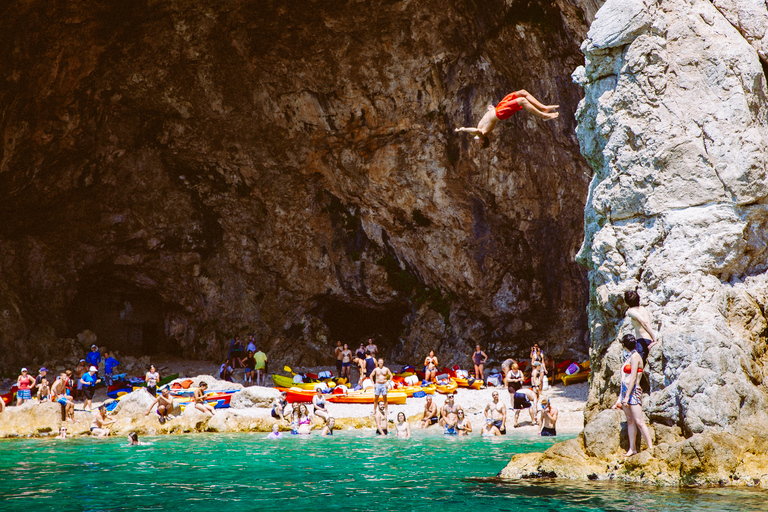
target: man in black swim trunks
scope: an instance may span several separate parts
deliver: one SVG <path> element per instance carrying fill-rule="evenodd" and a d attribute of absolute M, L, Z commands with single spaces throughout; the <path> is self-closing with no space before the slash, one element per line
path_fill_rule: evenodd
<path fill-rule="evenodd" d="M 385 410 L 385 403 L 382 401 L 380 401 L 375 411 L 374 416 L 374 420 L 376 425 L 377 431 L 377 435 L 388 435 L 388 425 L 387 416 Z"/>
<path fill-rule="evenodd" d="M 541 399 L 541 423 L 540 436 L 556 436 L 556 423 L 558 415 L 558 411 L 547 398 Z"/>
<path fill-rule="evenodd" d="M 538 424 L 535 418 L 534 405 L 537 399 L 536 393 L 532 390 L 528 388 L 523 388 L 514 393 L 513 399 L 513 407 L 515 411 L 515 422 L 514 426 L 516 429 L 519 425 L 518 420 L 520 412 L 524 409 L 528 408 L 530 413 L 531 422 L 534 426 Z"/>
<path fill-rule="evenodd" d="M 422 419 L 418 423 L 416 426 L 418 428 L 425 428 L 435 424 L 439 422 L 437 405 L 433 402 L 432 395 L 426 394 L 426 400 L 425 407 Z"/>
<path fill-rule="evenodd" d="M 492 402 L 488 403 L 484 411 L 485 419 L 491 419 L 494 426 L 498 429 L 501 434 L 506 434 L 506 430 L 505 426 L 506 420 L 506 405 L 499 401 L 499 392 L 494 390 L 492 394 Z"/>

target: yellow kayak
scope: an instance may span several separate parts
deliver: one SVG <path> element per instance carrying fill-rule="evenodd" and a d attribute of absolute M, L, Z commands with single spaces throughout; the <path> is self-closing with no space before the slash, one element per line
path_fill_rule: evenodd
<path fill-rule="evenodd" d="M 441 384 L 439 383 L 435 385 L 436 391 L 442 394 L 452 394 L 456 393 L 458 386 L 457 382 L 452 379 L 446 384 Z"/>
<path fill-rule="evenodd" d="M 583 370 L 578 373 L 571 375 L 562 374 L 561 379 L 564 386 L 581 382 L 588 380 L 591 373 L 591 370 Z"/>
<path fill-rule="evenodd" d="M 423 392 L 426 394 L 435 394 L 435 386 L 433 383 L 428 386 L 406 386 L 401 388 L 397 388 L 396 391 L 401 391 L 405 393 L 409 398 L 413 396 L 415 392 Z"/>
<path fill-rule="evenodd" d="M 461 387 L 473 389 L 483 389 L 484 385 L 482 380 L 474 380 L 470 386 L 469 379 L 456 377 L 454 380 L 457 383 L 458 387 Z"/>
<path fill-rule="evenodd" d="M 272 377 L 275 387 L 279 387 L 286 388 L 296 387 L 300 389 L 309 390 L 313 390 L 318 383 L 319 382 L 309 383 L 294 383 L 292 377 L 273 374 Z M 335 382 L 331 380 L 324 380 L 324 382 L 331 388 L 335 386 Z"/>

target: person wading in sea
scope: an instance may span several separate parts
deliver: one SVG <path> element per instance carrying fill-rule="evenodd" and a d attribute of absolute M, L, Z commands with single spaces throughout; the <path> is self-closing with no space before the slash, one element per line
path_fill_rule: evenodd
<path fill-rule="evenodd" d="M 373 370 L 371 377 L 375 384 L 374 393 L 375 396 L 374 401 L 374 414 L 376 411 L 376 403 L 379 401 L 380 397 L 384 404 L 386 414 L 388 414 L 388 405 L 387 401 L 388 385 L 393 376 L 392 372 L 386 367 L 384 367 L 384 360 L 380 358 L 378 361 L 378 367 Z"/>
<path fill-rule="evenodd" d="M 541 422 L 540 436 L 556 436 L 556 424 L 558 416 L 558 410 L 552 405 L 550 400 L 544 397 L 541 401 Z"/>

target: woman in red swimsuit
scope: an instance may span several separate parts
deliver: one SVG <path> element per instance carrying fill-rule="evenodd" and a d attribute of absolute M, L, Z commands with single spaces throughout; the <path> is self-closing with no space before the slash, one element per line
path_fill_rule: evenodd
<path fill-rule="evenodd" d="M 635 349 L 636 339 L 631 333 L 622 337 L 622 344 L 627 351 L 631 351 L 622 368 L 621 391 L 613 409 L 623 408 L 627 419 L 627 430 L 629 438 L 629 449 L 624 457 L 629 457 L 638 453 L 636 446 L 637 431 L 639 429 L 650 451 L 653 449 L 653 445 L 650 432 L 644 420 L 642 408 L 642 390 L 639 382 L 643 371 L 643 358 Z"/>
<path fill-rule="evenodd" d="M 34 383 L 34 379 L 28 375 L 28 371 L 27 368 L 22 368 L 21 373 L 17 380 L 17 406 L 19 406 L 26 400 L 31 400 L 31 390 Z"/>

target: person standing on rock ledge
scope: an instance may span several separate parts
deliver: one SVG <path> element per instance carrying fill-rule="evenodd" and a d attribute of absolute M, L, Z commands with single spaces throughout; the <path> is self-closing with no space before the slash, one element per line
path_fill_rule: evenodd
<path fill-rule="evenodd" d="M 641 356 L 644 364 L 646 364 L 650 349 L 657 341 L 651 326 L 652 318 L 650 312 L 644 307 L 640 305 L 640 297 L 636 289 L 634 290 L 629 290 L 624 293 L 624 299 L 629 308 L 625 315 L 630 318 L 633 327 L 635 331 L 636 345 L 635 349 Z"/>
<path fill-rule="evenodd" d="M 625 349 L 631 352 L 622 368 L 621 390 L 618 398 L 612 409 L 622 408 L 625 413 L 627 421 L 627 431 L 629 439 L 629 448 L 624 457 L 629 457 L 637 454 L 636 441 L 638 428 L 651 452 L 653 448 L 650 432 L 644 420 L 642 406 L 642 390 L 640 386 L 640 375 L 643 371 L 643 359 L 635 348 L 636 340 L 633 335 L 627 334 L 622 339 L 622 344 Z"/>
<path fill-rule="evenodd" d="M 488 104 L 487 111 L 478 124 L 477 128 L 471 127 L 460 127 L 455 129 L 455 132 L 465 132 L 475 136 L 475 139 L 481 141 L 483 148 L 487 148 L 490 143 L 488 135 L 495 127 L 498 121 L 508 119 L 511 115 L 520 110 L 524 109 L 538 117 L 547 120 L 555 119 L 560 115 L 556 112 L 551 112 L 560 105 L 544 105 L 526 91 L 520 90 L 509 94 L 495 107 Z"/>

